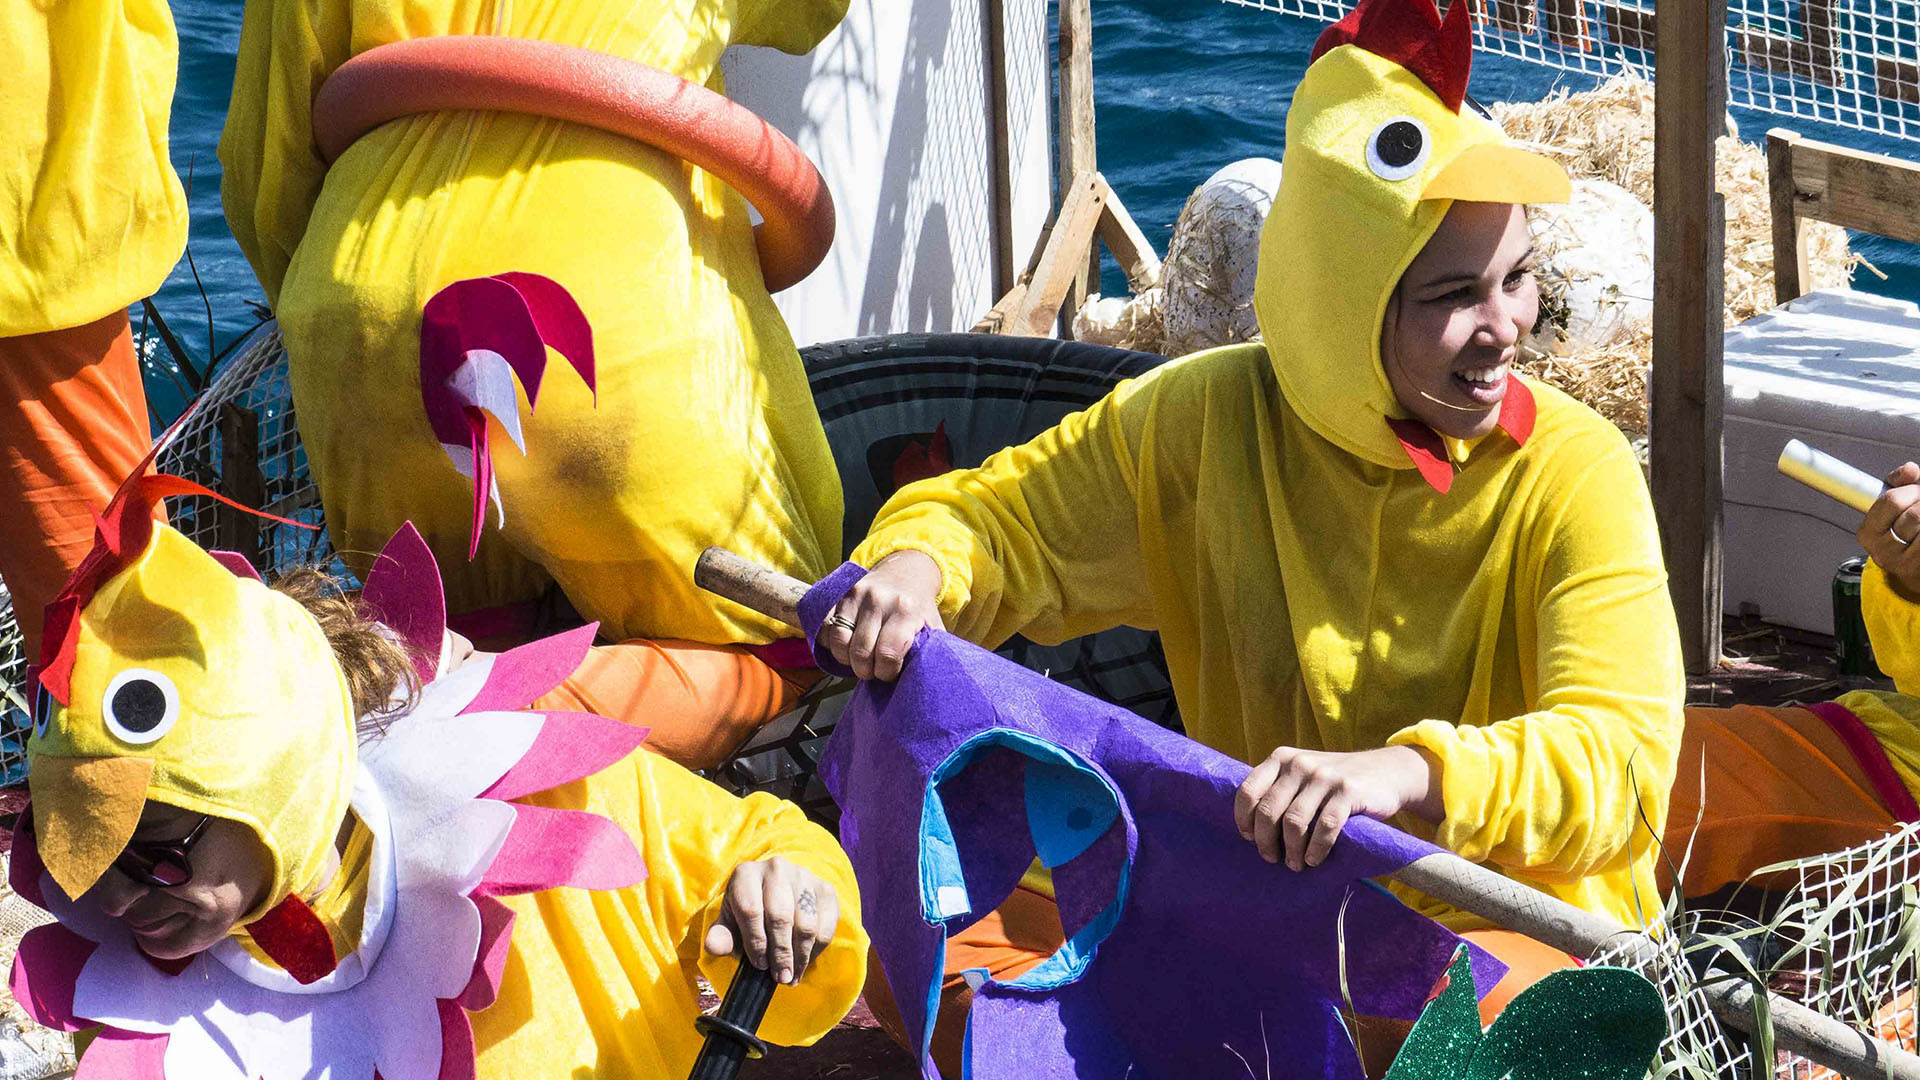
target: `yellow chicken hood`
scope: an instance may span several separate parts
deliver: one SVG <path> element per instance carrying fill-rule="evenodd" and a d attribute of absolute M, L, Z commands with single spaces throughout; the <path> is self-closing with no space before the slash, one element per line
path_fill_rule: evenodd
<path fill-rule="evenodd" d="M 90 889 L 126 847 L 148 799 L 248 825 L 271 854 L 270 888 L 249 920 L 316 877 L 348 806 L 356 762 L 355 719 L 346 680 L 319 624 L 295 601 L 227 568 L 174 529 L 155 522 L 135 480 L 103 517 L 96 548 L 49 610 L 47 646 L 36 674 L 35 726 L 28 743 L 31 810 L 40 858 L 60 888 L 74 898 Z"/>
<path fill-rule="evenodd" d="M 1443 21 L 1429 0 L 1365 0 L 1323 34 L 1288 112 L 1281 184 L 1262 236 L 1255 310 L 1286 401 L 1322 436 L 1366 461 L 1389 467 L 1414 467 L 1407 450 L 1385 421 L 1408 414 L 1397 404 L 1381 364 L 1379 336 L 1387 304 L 1402 273 L 1436 230 L 1454 200 L 1505 203 L 1565 202 L 1571 186 L 1563 167 L 1550 159 L 1512 145 L 1492 122 L 1462 108 L 1471 56 L 1468 4 L 1455 2 Z"/>

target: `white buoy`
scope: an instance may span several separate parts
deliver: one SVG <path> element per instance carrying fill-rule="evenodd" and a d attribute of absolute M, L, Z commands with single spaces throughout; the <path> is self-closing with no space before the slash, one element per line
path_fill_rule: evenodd
<path fill-rule="evenodd" d="M 1163 296 L 1161 306 L 1165 324 L 1164 353 L 1173 356 L 1257 338 L 1259 331 L 1253 301 L 1261 232 L 1280 182 L 1281 163 L 1265 157 L 1240 160 L 1217 171 L 1190 196 L 1175 226 L 1162 271 Z"/>
<path fill-rule="evenodd" d="M 1780 472 L 1863 513 L 1868 511 L 1884 490 L 1880 480 L 1841 460 L 1811 447 L 1797 439 L 1792 439 L 1782 449 L 1777 465 Z"/>
<path fill-rule="evenodd" d="M 1555 318 L 1552 327 L 1542 327 L 1532 344 L 1546 352 L 1572 353 L 1605 348 L 1628 339 L 1651 324 L 1653 284 L 1653 217 L 1650 209 L 1628 190 L 1607 181 L 1575 179 L 1571 201 L 1565 204 L 1538 204 L 1529 209 L 1529 225 L 1542 262 L 1540 272 L 1544 299 L 1548 300 Z"/>

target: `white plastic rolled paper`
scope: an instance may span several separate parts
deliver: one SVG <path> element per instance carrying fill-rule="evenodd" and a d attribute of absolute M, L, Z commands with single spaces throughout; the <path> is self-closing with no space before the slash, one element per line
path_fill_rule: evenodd
<path fill-rule="evenodd" d="M 1780 472 L 1863 513 L 1869 510 L 1884 489 L 1879 479 L 1839 459 L 1815 449 L 1795 438 L 1789 441 L 1782 450 L 1777 463 Z"/>

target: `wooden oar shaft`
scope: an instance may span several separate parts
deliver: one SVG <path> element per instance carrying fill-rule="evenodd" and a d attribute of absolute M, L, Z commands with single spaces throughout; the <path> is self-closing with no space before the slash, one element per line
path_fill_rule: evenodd
<path fill-rule="evenodd" d="M 1639 956 L 1651 953 L 1655 947 L 1624 927 L 1447 852 L 1439 851 L 1421 858 L 1391 875 L 1392 879 L 1444 903 L 1583 959 L 1592 958 L 1611 946 Z M 1920 1080 L 1920 1057 L 1858 1032 L 1848 1026 L 1774 993 L 1768 996 L 1776 1046 L 1858 1080 Z M 695 568 L 695 584 L 720 596 L 797 627 L 797 604 L 808 588 L 805 583 L 715 546 L 704 551 Z M 1749 985 L 1728 981 L 1701 987 L 1715 1015 L 1730 1026 L 1750 1033 L 1756 1024 L 1753 1012 L 1754 991 Z"/>

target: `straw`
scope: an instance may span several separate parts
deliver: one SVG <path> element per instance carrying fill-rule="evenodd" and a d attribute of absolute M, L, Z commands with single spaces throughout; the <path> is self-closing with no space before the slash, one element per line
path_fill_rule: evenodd
<path fill-rule="evenodd" d="M 1581 94 L 1561 88 L 1537 103 L 1497 103 L 1489 110 L 1512 139 L 1560 161 L 1575 179 L 1605 180 L 1623 187 L 1649 206 L 1653 202 L 1654 90 L 1647 80 L 1623 75 Z M 1725 135 L 1716 144 L 1717 188 L 1725 200 L 1724 319 L 1729 327 L 1774 306 L 1771 219 L 1765 154 L 1761 147 Z M 1564 357 L 1530 353 L 1519 366 L 1523 372 L 1557 386 L 1593 408 L 1630 435 L 1645 434 L 1647 373 L 1651 362 L 1651 328 L 1643 328 L 1621 343 Z M 1846 287 L 1858 258 L 1849 251 L 1845 230 L 1825 223 L 1809 222 L 1804 246 L 1811 270 L 1809 288 Z M 1544 311 L 1551 317 L 1566 283 L 1554 279 L 1549 251 L 1541 278 Z"/>

